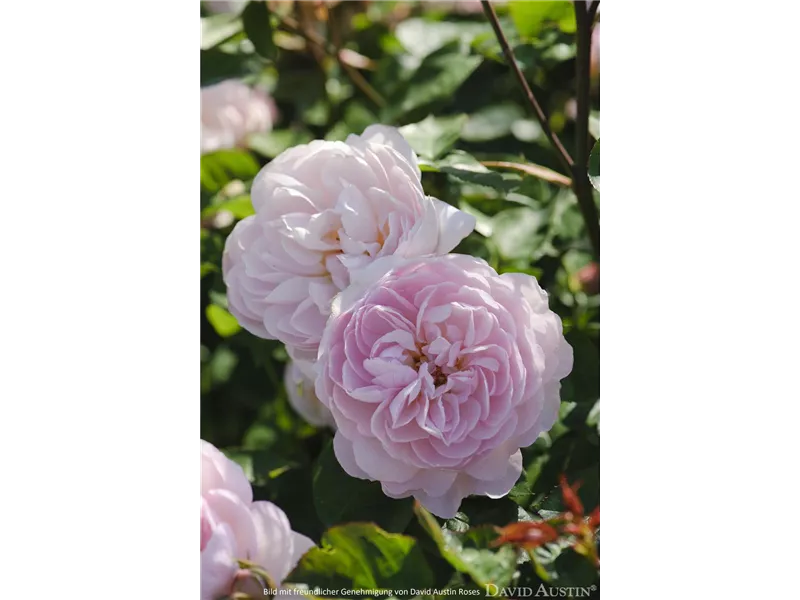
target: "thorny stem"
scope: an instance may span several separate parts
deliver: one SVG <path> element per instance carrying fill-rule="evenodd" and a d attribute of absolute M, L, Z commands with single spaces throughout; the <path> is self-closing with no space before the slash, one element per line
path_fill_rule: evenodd
<path fill-rule="evenodd" d="M 378 106 L 382 108 L 386 106 L 386 101 L 380 94 L 363 76 L 360 72 L 345 61 L 342 56 L 342 50 L 338 48 L 314 32 L 305 28 L 293 18 L 288 16 L 279 17 L 281 23 L 285 28 L 302 37 L 307 41 L 318 47 L 327 54 L 335 58 L 343 70 L 348 76 L 354 85 L 372 101 Z"/>
<path fill-rule="evenodd" d="M 590 101 L 590 49 L 592 21 L 589 16 L 596 13 L 599 0 L 595 0 L 587 9 L 585 0 L 574 0 L 578 36 L 577 47 L 577 112 L 576 129 L 577 145 L 576 156 L 574 160 L 551 128 L 547 117 L 528 84 L 516 60 L 513 52 L 503 32 L 494 9 L 488 0 L 481 0 L 481 4 L 508 61 L 530 105 L 537 117 L 545 134 L 555 148 L 560 160 L 572 177 L 571 184 L 584 220 L 596 260 L 600 259 L 599 215 L 593 198 L 591 184 L 588 178 L 589 135 L 588 128 Z"/>
<path fill-rule="evenodd" d="M 506 57 L 529 103 L 537 117 L 546 135 L 557 151 L 560 159 L 568 172 L 572 172 L 573 160 L 566 149 L 551 128 L 547 117 L 532 91 L 519 67 L 514 54 L 503 32 L 494 9 L 488 0 L 480 0 L 484 11 L 489 20 Z"/>
<path fill-rule="evenodd" d="M 573 166 L 573 186 L 588 233 L 596 260 L 600 260 L 600 238 L 599 217 L 588 175 L 588 163 L 590 151 L 589 118 L 591 101 L 590 94 L 590 70 L 592 23 L 584 0 L 574 0 L 573 4 L 575 9 L 577 32 L 576 78 L 577 98 L 576 133 L 576 147 L 575 162 Z"/>

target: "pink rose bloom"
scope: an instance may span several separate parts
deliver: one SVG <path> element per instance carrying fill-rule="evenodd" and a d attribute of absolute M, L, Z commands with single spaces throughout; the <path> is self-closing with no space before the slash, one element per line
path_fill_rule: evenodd
<path fill-rule="evenodd" d="M 412 495 L 430 511 L 443 518 L 453 517 L 464 497 L 474 493 L 494 498 L 506 496 L 521 474 L 521 450 L 554 424 L 558 414 L 560 382 L 572 370 L 572 350 L 564 338 L 560 318 L 548 308 L 547 296 L 533 277 L 521 274 L 498 275 L 485 261 L 469 256 L 453 255 L 407 260 L 391 258 L 378 262 L 357 277 L 353 285 L 337 299 L 320 347 L 316 388 L 318 397 L 332 412 L 338 428 L 334 441 L 334 451 L 344 470 L 354 477 L 380 481 L 385 494 L 398 499 Z"/>
<path fill-rule="evenodd" d="M 227 239 L 223 259 L 223 276 L 228 288 L 229 309 L 243 327 L 256 336 L 283 341 L 293 359 L 308 362 L 316 360 L 318 348 L 333 297 L 350 284 L 351 274 L 379 258 L 392 255 L 408 257 L 447 253 L 474 229 L 475 218 L 441 201 L 425 195 L 420 180 L 421 175 L 414 152 L 395 128 L 372 124 L 362 135 L 350 135 L 345 142 L 318 140 L 286 150 L 260 171 L 252 186 L 251 197 L 256 214 L 241 220 Z"/>
<path fill-rule="evenodd" d="M 310 539 L 293 531 L 284 512 L 272 503 L 264 501 L 253 502 L 250 484 L 240 466 L 226 457 L 210 443 L 201 440 L 202 471 L 201 500 L 201 600 L 214 600 L 229 595 L 239 570 L 237 559 L 248 560 L 262 567 L 270 576 L 275 584 L 279 585 L 305 552 L 314 545 Z"/>
<path fill-rule="evenodd" d="M 306 421 L 315 426 L 335 428 L 335 423 L 331 414 L 327 407 L 320 402 L 315 393 L 314 380 L 305 374 L 298 363 L 291 361 L 285 367 L 284 379 L 289 401 L 292 406 Z M 304 370 L 313 372 L 308 367 Z"/>
<path fill-rule="evenodd" d="M 252 88 L 237 80 L 227 80 L 201 89 L 201 154 L 218 150 L 240 147 L 245 143 L 247 136 L 253 133 L 270 131 L 277 116 L 277 109 L 271 97 L 262 90 Z"/>

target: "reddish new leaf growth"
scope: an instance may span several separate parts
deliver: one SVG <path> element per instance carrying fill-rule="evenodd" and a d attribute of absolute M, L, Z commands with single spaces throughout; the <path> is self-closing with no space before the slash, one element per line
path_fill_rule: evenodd
<path fill-rule="evenodd" d="M 495 547 L 505 544 L 511 544 L 528 552 L 547 543 L 555 542 L 563 536 L 572 536 L 567 540 L 571 548 L 588 559 L 599 568 L 599 557 L 596 544 L 596 536 L 600 521 L 599 506 L 594 509 L 588 517 L 584 519 L 584 507 L 577 494 L 581 482 L 570 485 L 563 475 L 559 478 L 564 504 L 567 510 L 546 521 L 513 523 L 497 529 L 500 535 L 491 545 Z"/>
<path fill-rule="evenodd" d="M 507 525 L 499 530 L 500 536 L 492 544 L 492 546 L 499 546 L 508 543 L 513 544 L 526 550 L 530 550 L 544 544 L 552 542 L 558 539 L 559 535 L 558 531 L 551 525 L 546 522 L 519 522 Z"/>
<path fill-rule="evenodd" d="M 591 528 L 595 530 L 599 527 L 600 523 L 600 510 L 599 506 L 590 514 L 588 523 Z"/>
<path fill-rule="evenodd" d="M 581 484 L 580 482 L 576 483 L 571 486 L 568 483 L 565 476 L 561 474 L 560 481 L 564 504 L 576 518 L 581 518 L 583 515 L 584 509 L 583 505 L 578 496 L 577 491 Z"/>

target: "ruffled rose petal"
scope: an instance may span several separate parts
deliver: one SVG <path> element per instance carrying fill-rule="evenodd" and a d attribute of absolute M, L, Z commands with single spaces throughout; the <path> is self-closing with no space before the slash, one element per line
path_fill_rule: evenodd
<path fill-rule="evenodd" d="M 234 577 L 238 569 L 238 564 L 234 554 L 234 547 L 235 541 L 232 533 L 227 525 L 223 523 L 213 532 L 206 546 L 201 553 L 201 600 L 216 600 L 228 594 Z"/>
<path fill-rule="evenodd" d="M 252 490 L 249 482 L 240 465 L 227 458 L 224 454 L 208 442 L 201 440 L 201 454 L 202 472 L 201 493 L 215 489 L 227 490 L 240 498 L 243 503 L 248 504 L 252 502 Z"/>

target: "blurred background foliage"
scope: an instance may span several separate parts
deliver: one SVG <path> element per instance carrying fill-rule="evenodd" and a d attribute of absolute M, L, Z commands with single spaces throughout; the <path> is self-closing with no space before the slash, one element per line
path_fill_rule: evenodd
<path fill-rule="evenodd" d="M 340 140 L 377 122 L 399 126 L 420 157 L 425 191 L 476 216 L 478 226 L 455 251 L 482 257 L 498 270 L 534 274 L 550 295 L 551 307 L 562 317 L 567 338 L 575 350 L 575 368 L 563 385 L 561 416 L 555 427 L 523 452 L 525 473 L 510 495 L 500 500 L 467 499 L 458 518 L 443 525 L 457 532 L 481 524 L 503 525 L 522 519 L 536 519 L 564 509 L 557 479 L 560 474 L 583 482 L 578 493 L 588 511 L 599 505 L 599 274 L 576 199 L 554 151 L 530 110 L 478 2 L 336 2 L 202 3 L 201 87 L 232 78 L 269 90 L 279 113 L 271 131 L 253 133 L 240 147 L 201 154 L 201 436 L 241 462 L 256 486 L 256 498 L 273 500 L 287 512 L 294 528 L 319 541 L 326 528 L 352 521 L 373 521 L 388 531 L 424 537 L 421 518 L 414 519 L 411 501 L 392 501 L 383 496 L 378 485 L 346 477 L 331 454 L 331 432 L 310 426 L 290 407 L 282 380 L 287 354 L 280 343 L 258 339 L 242 330 L 227 310 L 220 263 L 224 241 L 236 221 L 252 213 L 248 188 L 259 169 L 286 148 L 315 139 Z M 497 2 L 495 9 L 525 77 L 548 114 L 552 128 L 571 152 L 575 145 L 575 18 L 572 2 Z M 540 569 L 519 569 L 519 581 L 545 581 L 548 572 L 563 584 L 586 585 L 598 581 L 598 572 L 575 554 L 540 547 Z M 431 581 L 441 585 L 459 577 L 476 582 L 469 572 L 456 569 L 436 552 Z M 593 61 L 589 130 L 593 141 L 599 138 L 599 62 Z M 502 556 L 492 555 L 502 571 Z"/>

